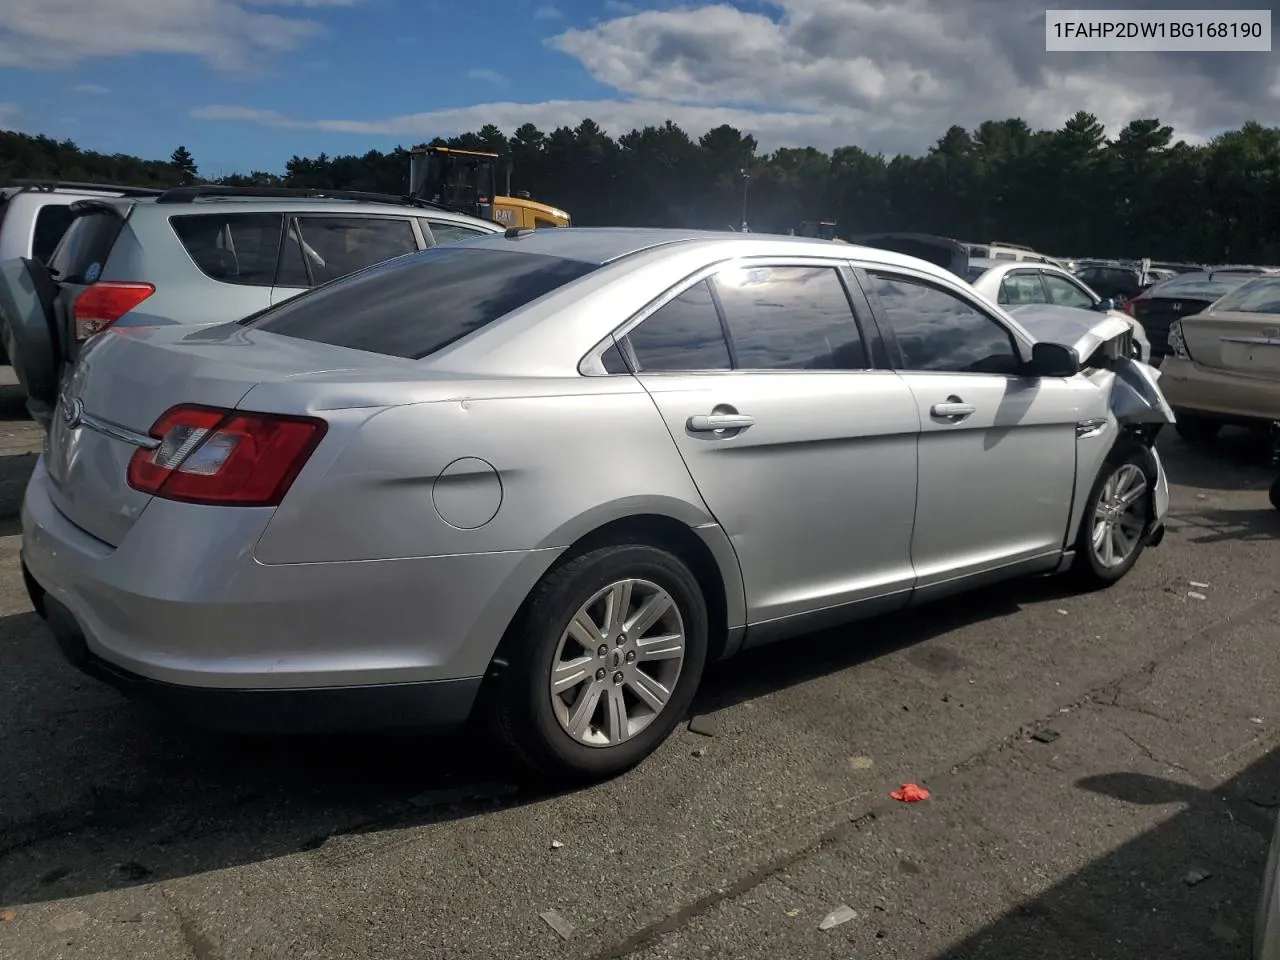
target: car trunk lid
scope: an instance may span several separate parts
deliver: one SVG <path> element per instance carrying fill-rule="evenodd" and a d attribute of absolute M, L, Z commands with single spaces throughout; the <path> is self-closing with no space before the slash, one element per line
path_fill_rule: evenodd
<path fill-rule="evenodd" d="M 177 404 L 200 404 L 232 410 L 258 384 L 326 371 L 337 372 L 364 365 L 384 366 L 392 360 L 307 341 L 259 334 L 235 327 L 223 336 L 171 326 L 131 327 L 105 333 L 90 340 L 69 372 L 52 419 L 46 458 L 53 502 L 68 519 L 93 536 L 113 546 L 119 544 L 152 498 L 128 485 L 127 468 L 134 453 L 149 442 L 148 431 L 165 412 Z"/>
<path fill-rule="evenodd" d="M 1251 377 L 1280 381 L 1280 315 L 1272 314 L 1222 312 L 1211 311 L 1181 320 L 1183 339 L 1192 358 L 1198 365 Z"/>

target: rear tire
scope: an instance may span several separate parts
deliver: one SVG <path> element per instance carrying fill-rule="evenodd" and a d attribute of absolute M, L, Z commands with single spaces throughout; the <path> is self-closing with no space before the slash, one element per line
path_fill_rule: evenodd
<path fill-rule="evenodd" d="M 535 588 L 503 646 L 505 661 L 486 692 L 490 723 L 498 737 L 528 769 L 555 781 L 593 781 L 615 776 L 638 764 L 659 746 L 687 713 L 701 678 L 707 651 L 708 613 L 698 582 L 684 561 L 664 550 L 639 543 L 603 546 L 578 555 L 552 569 Z M 647 627 L 641 610 L 665 610 Z M 625 610 L 621 617 L 610 615 L 613 608 Z M 562 687 L 553 692 L 553 679 Z M 628 624 L 624 636 L 618 626 Z"/>
<path fill-rule="evenodd" d="M 1200 415 L 1180 413 L 1176 413 L 1175 429 L 1179 436 L 1184 440 L 1191 443 L 1207 443 L 1213 441 L 1220 433 L 1224 425 L 1221 421 Z"/>
<path fill-rule="evenodd" d="M 1072 574 L 1083 587 L 1095 589 L 1108 586 L 1119 581 L 1132 569 L 1145 548 L 1153 507 L 1153 494 L 1158 472 L 1154 458 L 1147 447 L 1122 439 L 1104 462 L 1086 502 L 1076 543 Z"/>

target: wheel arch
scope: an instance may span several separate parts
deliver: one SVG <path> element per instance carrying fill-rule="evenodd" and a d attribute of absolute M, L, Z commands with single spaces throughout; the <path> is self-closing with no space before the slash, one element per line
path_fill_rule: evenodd
<path fill-rule="evenodd" d="M 572 539 L 559 538 L 563 546 L 556 557 L 528 587 L 523 598 L 506 625 L 486 671 L 486 683 L 506 666 L 510 650 L 537 584 L 549 573 L 578 555 L 610 544 L 639 543 L 667 550 L 687 564 L 701 587 L 708 609 L 708 662 L 730 655 L 737 650 L 745 620 L 745 595 L 735 552 L 723 528 L 688 504 L 677 510 L 656 509 L 650 504 L 650 509 L 640 512 L 601 508 L 590 513 L 588 523 L 582 517 L 563 528 L 574 532 Z"/>

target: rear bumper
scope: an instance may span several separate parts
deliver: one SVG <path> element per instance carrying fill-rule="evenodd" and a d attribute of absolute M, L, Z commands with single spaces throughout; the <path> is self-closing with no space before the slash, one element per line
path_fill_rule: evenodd
<path fill-rule="evenodd" d="M 23 564 L 23 573 L 33 607 L 45 618 L 65 658 L 84 673 L 115 688 L 129 698 L 151 703 L 193 727 L 222 732 L 252 734 L 306 734 L 386 730 L 447 731 L 461 728 L 469 719 L 482 678 L 426 682 L 295 689 L 246 689 L 196 687 L 159 681 L 131 672 L 92 652 L 76 619 L 64 605 L 45 594 Z"/>
<path fill-rule="evenodd" d="M 1248 377 L 1209 369 L 1169 354 L 1162 363 L 1160 386 L 1169 404 L 1180 412 L 1211 416 L 1234 422 L 1263 424 L 1280 420 L 1280 381 Z"/>
<path fill-rule="evenodd" d="M 41 459 L 31 477 L 23 507 L 23 569 L 34 607 L 45 615 L 71 660 L 117 686 L 167 703 L 204 726 L 250 730 L 449 726 L 465 720 L 490 660 L 514 612 L 558 551 L 532 551 L 344 563 L 262 564 L 252 559 L 252 547 L 270 517 L 255 511 L 228 511 L 155 501 L 148 505 L 118 548 L 94 539 L 64 517 L 49 498 L 49 480 Z"/>

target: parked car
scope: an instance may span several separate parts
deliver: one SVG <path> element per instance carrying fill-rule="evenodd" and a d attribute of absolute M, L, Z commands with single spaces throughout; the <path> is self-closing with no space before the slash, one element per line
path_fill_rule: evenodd
<path fill-rule="evenodd" d="M 19 381 L 27 388 L 30 415 L 47 428 L 62 372 L 90 336 L 110 326 L 164 323 L 192 325 L 229 322 L 288 299 L 309 288 L 387 259 L 457 239 L 502 232 L 498 224 L 391 196 L 354 192 L 201 186 L 169 190 L 155 196 L 107 197 L 77 201 L 69 207 L 73 220 L 49 260 L 48 273 L 31 281 L 57 290 L 47 314 L 23 321 L 8 315 L 5 336 Z M 10 264 L 10 283 L 26 269 L 20 264 Z"/>
<path fill-rule="evenodd" d="M 0 188 L 0 261 L 25 257 L 47 262 L 72 220 L 71 204 L 83 199 L 134 196 L 157 196 L 160 190 L 111 184 L 56 180 L 15 180 Z M 8 358 L 0 346 L 0 364 L 8 364 Z"/>
<path fill-rule="evenodd" d="M 1151 354 L 1150 345 L 1141 325 L 1125 314 L 1115 309 L 1112 301 L 1101 297 L 1065 269 L 1050 264 L 973 259 L 969 261 L 967 277 L 978 292 L 1004 306 L 1017 316 L 1021 308 L 1034 305 L 1038 308 L 1046 305 L 1111 315 L 1126 322 L 1132 327 L 1138 360 L 1149 361 Z"/>
<path fill-rule="evenodd" d="M 1148 285 L 1141 266 L 1114 262 L 1089 264 L 1078 268 L 1075 275 L 1101 296 L 1113 300 L 1118 306 L 1141 293 Z"/>
<path fill-rule="evenodd" d="M 1130 315 L 1142 326 L 1151 345 L 1152 363 L 1160 364 L 1169 352 L 1168 337 L 1170 325 L 1180 317 L 1193 315 L 1202 311 L 1215 301 L 1250 280 L 1252 275 L 1220 271 L 1181 275 L 1149 288 L 1124 305 L 1124 312 Z"/>
<path fill-rule="evenodd" d="M 916 258 L 819 240 L 710 232 L 573 228 L 482 237 L 379 264 L 231 325 L 113 329 L 90 340 L 69 377 L 24 500 L 22 556 L 32 600 L 75 663 L 123 687 L 156 697 L 203 725 L 268 730 L 459 724 L 476 710 L 531 768 L 562 777 L 605 777 L 641 761 L 685 714 L 708 659 L 1022 574 L 1070 571 L 1085 585 L 1114 584 L 1163 533 L 1169 490 L 1153 437 L 1171 417 L 1149 367 L 1127 358 L 1129 326 L 1108 316 L 1061 344 L 1037 337 L 959 278 Z"/>
<path fill-rule="evenodd" d="M 1266 428 L 1280 423 L 1280 275 L 1260 275 L 1236 287 L 1199 313 L 1172 321 L 1168 338 L 1170 352 L 1162 369 L 1168 400 L 1177 413 L 1177 430 L 1186 440 L 1205 441 L 1214 438 L 1227 423 Z"/>

